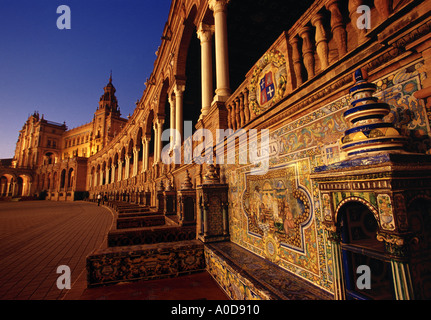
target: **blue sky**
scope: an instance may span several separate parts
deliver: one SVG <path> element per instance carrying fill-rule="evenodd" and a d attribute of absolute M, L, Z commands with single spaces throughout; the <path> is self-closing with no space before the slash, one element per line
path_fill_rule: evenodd
<path fill-rule="evenodd" d="M 136 101 L 141 98 L 145 86 L 145 82 L 152 72 L 156 57 L 155 53 L 160 43 L 163 29 L 168 17 L 171 0 L 64 0 L 60 1 L 48 0 L 0 0 L 0 158 L 9 158 L 13 157 L 18 134 L 30 114 L 37 110 L 45 119 L 61 123 L 65 122 L 70 129 L 91 121 L 104 87 L 108 81 L 111 69 L 113 74 L 113 82 L 123 117 L 133 113 Z M 71 30 L 61 30 L 57 29 L 57 8 L 61 5 L 68 5 L 71 11 Z"/>

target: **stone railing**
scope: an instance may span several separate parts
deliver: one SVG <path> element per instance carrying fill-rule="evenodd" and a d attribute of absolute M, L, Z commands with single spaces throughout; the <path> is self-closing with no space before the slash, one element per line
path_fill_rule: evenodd
<path fill-rule="evenodd" d="M 358 13 L 358 7 L 370 3 L 363 0 L 317 0 L 313 4 L 288 31 L 283 32 L 280 36 L 248 73 L 245 80 L 229 98 L 226 102 L 226 106 L 228 113 L 228 128 L 236 130 L 245 126 L 255 118 L 272 107 L 288 95 L 306 86 L 323 72 L 327 72 L 353 55 L 356 49 L 363 45 L 375 35 L 375 30 L 383 28 L 396 18 L 397 12 L 422 1 L 416 0 L 397 2 L 390 0 L 374 0 L 372 7 L 366 6 L 369 10 L 370 29 L 357 27 L 366 13 Z"/>

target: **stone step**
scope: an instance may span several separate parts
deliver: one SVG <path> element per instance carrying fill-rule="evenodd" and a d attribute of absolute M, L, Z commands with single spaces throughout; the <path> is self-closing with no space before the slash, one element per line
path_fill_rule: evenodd
<path fill-rule="evenodd" d="M 134 228 L 160 226 L 165 224 L 165 216 L 163 215 L 151 215 L 149 216 L 122 217 L 117 218 L 117 229 Z"/>
<path fill-rule="evenodd" d="M 128 246 L 133 245 L 152 244 L 162 242 L 170 242 L 196 239 L 196 226 L 187 226 L 165 225 L 163 226 L 140 228 L 134 228 L 111 230 L 108 234 L 108 247 Z"/>
<path fill-rule="evenodd" d="M 110 248 L 97 250 L 87 257 L 86 268 L 87 266 L 87 287 L 93 287 L 117 283 L 141 280 L 151 280 L 177 276 L 205 270 L 204 244 L 198 240 L 190 240 L 175 242 Z"/>
<path fill-rule="evenodd" d="M 117 213 L 121 214 L 122 213 L 142 212 L 148 212 L 151 210 L 147 207 L 134 206 L 132 207 L 126 207 L 118 208 L 116 209 Z"/>
<path fill-rule="evenodd" d="M 163 212 L 159 211 L 147 211 L 145 212 L 132 212 L 122 213 L 118 214 L 118 218 L 135 217 L 142 217 L 156 215 L 163 215 Z"/>

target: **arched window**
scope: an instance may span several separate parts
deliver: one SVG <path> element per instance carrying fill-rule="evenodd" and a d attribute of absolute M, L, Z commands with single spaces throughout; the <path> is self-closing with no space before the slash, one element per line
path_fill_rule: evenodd
<path fill-rule="evenodd" d="M 74 171 L 71 167 L 71 169 L 69 169 L 68 178 L 68 186 L 69 188 L 73 187 L 74 179 Z"/>
<path fill-rule="evenodd" d="M 60 184 L 60 188 L 64 188 L 65 187 L 66 171 L 64 168 L 61 173 Z"/>
<path fill-rule="evenodd" d="M 343 266 L 347 299 L 356 299 L 391 300 L 395 298 L 394 294 L 390 260 L 386 254 L 383 242 L 378 241 L 376 237 L 379 227 L 373 213 L 364 205 L 358 202 L 347 202 L 340 210 L 338 216 L 338 222 L 340 227 L 342 240 L 341 245 L 343 262 Z M 363 276 L 366 272 L 360 266 L 368 267 L 370 272 L 370 288 L 363 288 L 364 280 Z"/>

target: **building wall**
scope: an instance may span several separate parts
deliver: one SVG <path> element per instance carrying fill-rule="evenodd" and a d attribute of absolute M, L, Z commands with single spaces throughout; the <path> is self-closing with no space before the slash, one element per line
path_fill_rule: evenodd
<path fill-rule="evenodd" d="M 351 99 L 349 95 L 344 95 L 328 103 L 321 103 L 314 111 L 304 114 L 293 121 L 281 121 L 271 130 L 270 145 L 274 145 L 268 173 L 263 175 L 250 175 L 250 165 L 231 165 L 226 170 L 227 181 L 229 185 L 231 241 L 299 275 L 328 290 L 332 288 L 332 267 L 331 252 L 322 229 L 323 214 L 322 209 L 322 201 L 318 187 L 311 182 L 310 175 L 315 167 L 330 164 L 345 159 L 340 147 L 340 140 L 348 126 L 343 117 L 343 112 L 347 110 Z M 389 73 L 382 71 L 382 76 L 374 80 L 378 87 L 376 94 L 381 100 L 390 104 L 391 110 L 387 120 L 393 123 L 410 137 L 408 148 L 411 152 L 425 153 L 430 151 L 431 133 L 424 103 L 412 94 L 422 88 L 422 81 L 426 76 L 423 70 L 423 60 L 419 59 Z M 364 193 L 345 194 L 340 192 L 335 208 L 348 196 L 364 197 Z M 377 199 L 364 198 L 368 202 L 378 209 Z M 248 149 L 240 148 L 245 153 Z"/>

